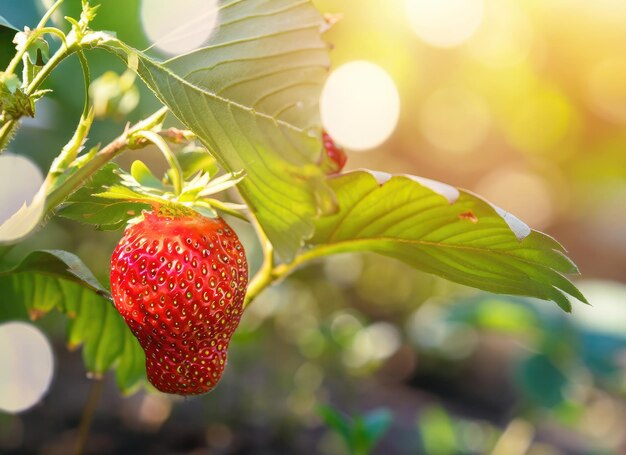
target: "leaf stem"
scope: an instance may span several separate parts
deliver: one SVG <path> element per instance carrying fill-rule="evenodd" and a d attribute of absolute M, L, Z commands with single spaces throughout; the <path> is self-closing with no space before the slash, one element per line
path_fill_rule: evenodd
<path fill-rule="evenodd" d="M 244 303 L 245 309 L 261 292 L 275 283 L 283 279 L 304 264 L 313 260 L 333 254 L 344 252 L 342 245 L 324 245 L 310 249 L 296 256 L 292 262 L 274 265 L 273 258 L 273 250 L 271 244 L 267 238 L 257 229 L 257 231 L 264 247 L 264 261 L 261 268 L 250 282 Z M 272 254 L 270 262 L 268 254 Z"/>
<path fill-rule="evenodd" d="M 262 229 L 256 217 L 252 216 L 251 220 L 261 244 L 263 252 L 263 262 L 260 268 L 250 282 L 248 286 L 243 306 L 244 309 L 265 289 L 275 282 L 279 278 L 274 275 L 274 251 L 271 243 Z"/>

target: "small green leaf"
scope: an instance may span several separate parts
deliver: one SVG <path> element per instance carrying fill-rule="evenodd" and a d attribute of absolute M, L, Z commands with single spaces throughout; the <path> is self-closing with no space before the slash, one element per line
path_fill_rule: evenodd
<path fill-rule="evenodd" d="M 323 419 L 327 426 L 339 434 L 347 445 L 351 448 L 352 438 L 352 431 L 350 419 L 346 416 L 329 406 L 323 405 L 318 406 L 318 413 Z"/>
<path fill-rule="evenodd" d="M 0 71 L 0 107 L 5 120 L 10 119 L 17 120 L 24 116 L 34 117 L 35 113 L 35 107 L 33 99 L 25 94 L 21 87 L 21 82 L 15 74 L 8 74 Z"/>
<path fill-rule="evenodd" d="M 105 188 L 121 186 L 131 193 L 134 198 L 143 197 L 120 185 L 121 180 L 120 176 L 121 170 L 116 164 L 108 163 L 92 179 L 92 180 L 68 198 L 61 208 L 57 212 L 60 216 L 84 223 L 95 225 L 100 229 L 107 230 L 113 230 L 123 228 L 129 220 L 141 214 L 141 210 L 150 210 L 150 205 L 145 203 L 109 198 L 109 199 L 93 195 L 102 192 Z"/>
<path fill-rule="evenodd" d="M 46 40 L 41 36 L 36 37 L 35 39 L 29 42 L 35 32 L 34 30 L 26 29 L 25 30 L 16 34 L 13 41 L 16 45 L 15 47 L 17 51 L 25 51 L 29 62 L 32 65 L 41 67 L 49 60 L 49 46 Z M 28 44 L 28 48 L 24 47 Z"/>
<path fill-rule="evenodd" d="M 141 185 L 158 189 L 163 190 L 165 189 L 163 184 L 158 178 L 154 176 L 150 170 L 143 162 L 139 160 L 135 160 L 131 166 L 131 174 L 136 181 Z"/>
<path fill-rule="evenodd" d="M 354 425 L 352 437 L 353 441 L 352 445 L 354 453 L 363 454 L 371 454 L 375 446 L 388 430 L 392 422 L 393 417 L 390 411 L 386 409 L 377 409 L 354 419 Z"/>
<path fill-rule="evenodd" d="M 497 293 L 530 296 L 553 301 L 566 311 L 571 311 L 571 305 L 564 292 L 584 302 L 585 298 L 563 274 L 577 272 L 576 266 L 568 259 L 562 246 L 549 236 L 533 230 L 511 215 L 495 207 L 473 194 L 441 183 L 406 175 L 393 176 L 386 174 L 361 171 L 355 171 L 329 179 L 330 186 L 335 190 L 340 208 L 337 214 L 321 217 L 316 223 L 316 232 L 310 243 L 317 246 L 320 255 L 347 252 L 372 251 L 401 260 L 414 267 L 462 284 Z"/>

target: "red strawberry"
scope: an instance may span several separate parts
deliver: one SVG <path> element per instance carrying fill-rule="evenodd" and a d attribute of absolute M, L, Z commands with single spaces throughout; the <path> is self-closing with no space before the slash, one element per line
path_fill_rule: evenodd
<path fill-rule="evenodd" d="M 155 212 L 144 212 L 142 221 L 128 227 L 111 257 L 111 289 L 115 304 L 146 353 L 146 368 L 149 381 L 160 391 L 185 395 L 206 393 L 215 387 L 223 372 L 227 359 L 227 349 L 232 335 L 239 323 L 248 280 L 248 269 L 244 250 L 237 236 L 222 218 L 213 219 L 190 213 L 180 216 Z"/>
<path fill-rule="evenodd" d="M 322 136 L 325 154 L 322 158 L 322 166 L 327 174 L 335 174 L 341 172 L 345 165 L 347 160 L 347 157 L 343 148 L 339 147 L 326 131 L 322 131 Z"/>

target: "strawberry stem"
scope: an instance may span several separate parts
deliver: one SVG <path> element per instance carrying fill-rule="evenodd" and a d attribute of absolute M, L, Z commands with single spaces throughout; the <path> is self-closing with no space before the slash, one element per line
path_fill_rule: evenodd
<path fill-rule="evenodd" d="M 252 215 L 251 220 L 262 246 L 264 259 L 261 267 L 249 283 L 243 306 L 244 310 L 261 292 L 272 284 L 278 278 L 273 275 L 274 265 L 274 251 L 271 243 L 262 229 L 256 218 Z"/>

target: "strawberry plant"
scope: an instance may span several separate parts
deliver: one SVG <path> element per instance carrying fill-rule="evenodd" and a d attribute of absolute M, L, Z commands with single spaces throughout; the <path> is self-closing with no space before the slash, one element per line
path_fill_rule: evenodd
<path fill-rule="evenodd" d="M 68 143 L 60 150 L 35 198 L 0 226 L 3 251 L 21 242 L 53 217 L 63 217 L 104 230 L 126 230 L 111 258 L 111 287 L 100 283 L 74 253 L 57 250 L 34 251 L 15 266 L 3 265 L 0 274 L 0 320 L 35 318 L 54 310 L 69 317 L 68 343 L 82 346 L 86 369 L 98 376 L 113 368 L 120 390 L 135 391 L 147 379 L 160 391 L 184 395 L 204 393 L 215 388 L 226 365 L 228 344 L 244 311 L 260 293 L 306 264 L 329 255 L 367 251 L 397 259 L 413 267 L 471 287 L 497 293 L 527 296 L 553 301 L 566 312 L 571 310 L 570 297 L 586 300 L 565 275 L 578 273 L 561 244 L 473 193 L 422 177 L 369 170 L 343 171 L 347 155 L 322 129 L 317 102 L 330 65 L 329 46 L 321 36 L 329 24 L 308 0 L 219 0 L 219 28 L 202 48 L 161 62 L 109 33 L 90 27 L 99 7 L 83 0 L 80 18 L 68 18 L 69 33 L 47 23 L 63 0 L 57 1 L 34 28 L 18 31 L 0 17 L 3 70 L 0 74 L 0 148 L 6 149 L 24 117 L 37 117 L 38 102 L 47 95 L 46 80 L 66 58 L 77 57 L 85 80 L 84 110 Z M 88 137 L 95 118 L 89 66 L 85 54 L 102 49 L 120 58 L 154 94 L 163 106 L 150 116 L 126 128 L 106 145 L 91 144 Z M 263 252 L 263 263 L 248 279 L 247 258 L 235 231 L 222 217 L 238 217 L 253 225 Z M 111 160 L 150 145 L 161 152 L 169 164 L 164 176 L 157 176 L 139 160 L 127 172 Z M 167 118 L 181 122 L 178 128 L 163 126 Z M 131 92 L 117 93 L 118 104 Z"/>

